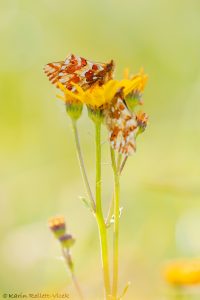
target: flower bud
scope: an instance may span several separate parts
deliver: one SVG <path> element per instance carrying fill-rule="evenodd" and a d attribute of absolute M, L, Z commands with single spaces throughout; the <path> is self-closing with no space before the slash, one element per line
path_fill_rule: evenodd
<path fill-rule="evenodd" d="M 83 108 L 83 104 L 80 102 L 74 102 L 72 103 L 66 102 L 66 111 L 67 113 L 72 119 L 77 120 L 79 119 L 82 113 Z"/>
<path fill-rule="evenodd" d="M 129 110 L 132 112 L 134 112 L 136 106 L 141 105 L 143 104 L 142 97 L 142 95 L 140 91 L 136 90 L 133 91 L 125 97 L 125 101 L 127 105 Z"/>
<path fill-rule="evenodd" d="M 91 120 L 95 123 L 100 123 L 102 122 L 104 118 L 103 109 L 99 108 L 91 108 L 90 106 L 86 107 L 88 108 L 88 115 Z"/>
<path fill-rule="evenodd" d="M 59 237 L 59 241 L 60 241 L 63 248 L 68 248 L 72 247 L 75 242 L 75 240 L 72 236 L 71 234 L 65 234 Z"/>
<path fill-rule="evenodd" d="M 141 111 L 142 112 L 138 112 L 136 115 L 136 118 L 138 129 L 137 135 L 145 131 L 147 125 L 148 119 L 148 115 L 145 113 Z"/>

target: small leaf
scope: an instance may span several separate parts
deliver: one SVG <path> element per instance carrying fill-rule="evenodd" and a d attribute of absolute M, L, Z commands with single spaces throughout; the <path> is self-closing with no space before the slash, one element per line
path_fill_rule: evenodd
<path fill-rule="evenodd" d="M 127 292 L 128 289 L 131 284 L 131 283 L 132 282 L 128 281 L 125 287 L 124 288 L 124 289 L 121 295 L 118 299 L 119 300 L 120 300 L 124 297 Z"/>
<path fill-rule="evenodd" d="M 81 201 L 82 201 L 86 208 L 87 208 L 93 212 L 93 209 L 90 202 L 84 197 L 81 196 L 79 197 Z"/>

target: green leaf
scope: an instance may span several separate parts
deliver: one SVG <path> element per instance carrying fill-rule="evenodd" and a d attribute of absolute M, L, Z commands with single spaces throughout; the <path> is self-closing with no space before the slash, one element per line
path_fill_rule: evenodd
<path fill-rule="evenodd" d="M 120 300 L 124 297 L 127 292 L 128 289 L 131 284 L 131 283 L 132 282 L 128 281 L 125 287 L 124 288 L 124 289 L 121 295 L 118 299 L 119 300 Z"/>
<path fill-rule="evenodd" d="M 82 201 L 86 208 L 93 212 L 93 209 L 91 204 L 90 201 L 89 201 L 84 197 L 81 196 L 79 197 L 81 201 Z"/>

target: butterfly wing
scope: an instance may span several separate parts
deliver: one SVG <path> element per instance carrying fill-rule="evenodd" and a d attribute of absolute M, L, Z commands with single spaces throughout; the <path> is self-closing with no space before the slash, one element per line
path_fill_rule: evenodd
<path fill-rule="evenodd" d="M 56 84 L 58 82 L 59 78 L 59 76 L 58 75 L 64 63 L 64 61 L 60 61 L 58 62 L 53 62 L 45 65 L 44 67 L 44 71 L 46 75 L 47 75 L 51 83 Z"/>
<path fill-rule="evenodd" d="M 120 95 L 115 97 L 115 98 L 113 103 L 107 111 L 106 114 L 106 123 L 109 133 L 109 140 L 112 148 L 116 150 L 120 153 L 126 155 L 126 156 L 131 155 L 135 152 L 136 148 L 135 138 L 135 134 L 137 126 L 137 122 L 135 117 L 128 109 L 124 101 Z"/>
<path fill-rule="evenodd" d="M 75 83 L 82 87 L 83 89 L 87 89 L 97 82 L 100 84 L 102 84 L 108 80 L 111 79 L 114 67 L 113 61 L 107 64 L 101 63 L 95 63 L 78 56 L 71 54 L 64 61 L 57 63 L 51 63 L 46 65 L 44 69 L 51 82 L 55 84 L 59 82 L 63 84 L 67 89 L 71 90 L 74 88 L 73 83 Z"/>

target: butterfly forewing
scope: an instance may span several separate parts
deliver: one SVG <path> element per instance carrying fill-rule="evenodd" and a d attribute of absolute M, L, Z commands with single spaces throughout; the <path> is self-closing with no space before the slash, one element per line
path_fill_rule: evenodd
<path fill-rule="evenodd" d="M 110 79 L 111 79 L 114 67 L 113 62 L 107 64 L 103 63 L 95 63 L 78 56 L 71 54 L 63 62 L 50 63 L 45 66 L 44 70 L 47 75 L 52 83 L 56 84 L 59 82 L 63 84 L 66 88 L 71 90 L 74 88 L 72 83 L 76 83 L 84 89 L 87 89 L 97 82 L 101 85 Z"/>
<path fill-rule="evenodd" d="M 44 67 L 44 71 L 45 73 L 48 77 L 50 81 L 54 84 L 58 83 L 59 77 L 58 75 L 64 63 L 64 61 L 59 61 L 61 62 L 55 62 L 47 64 Z"/>

